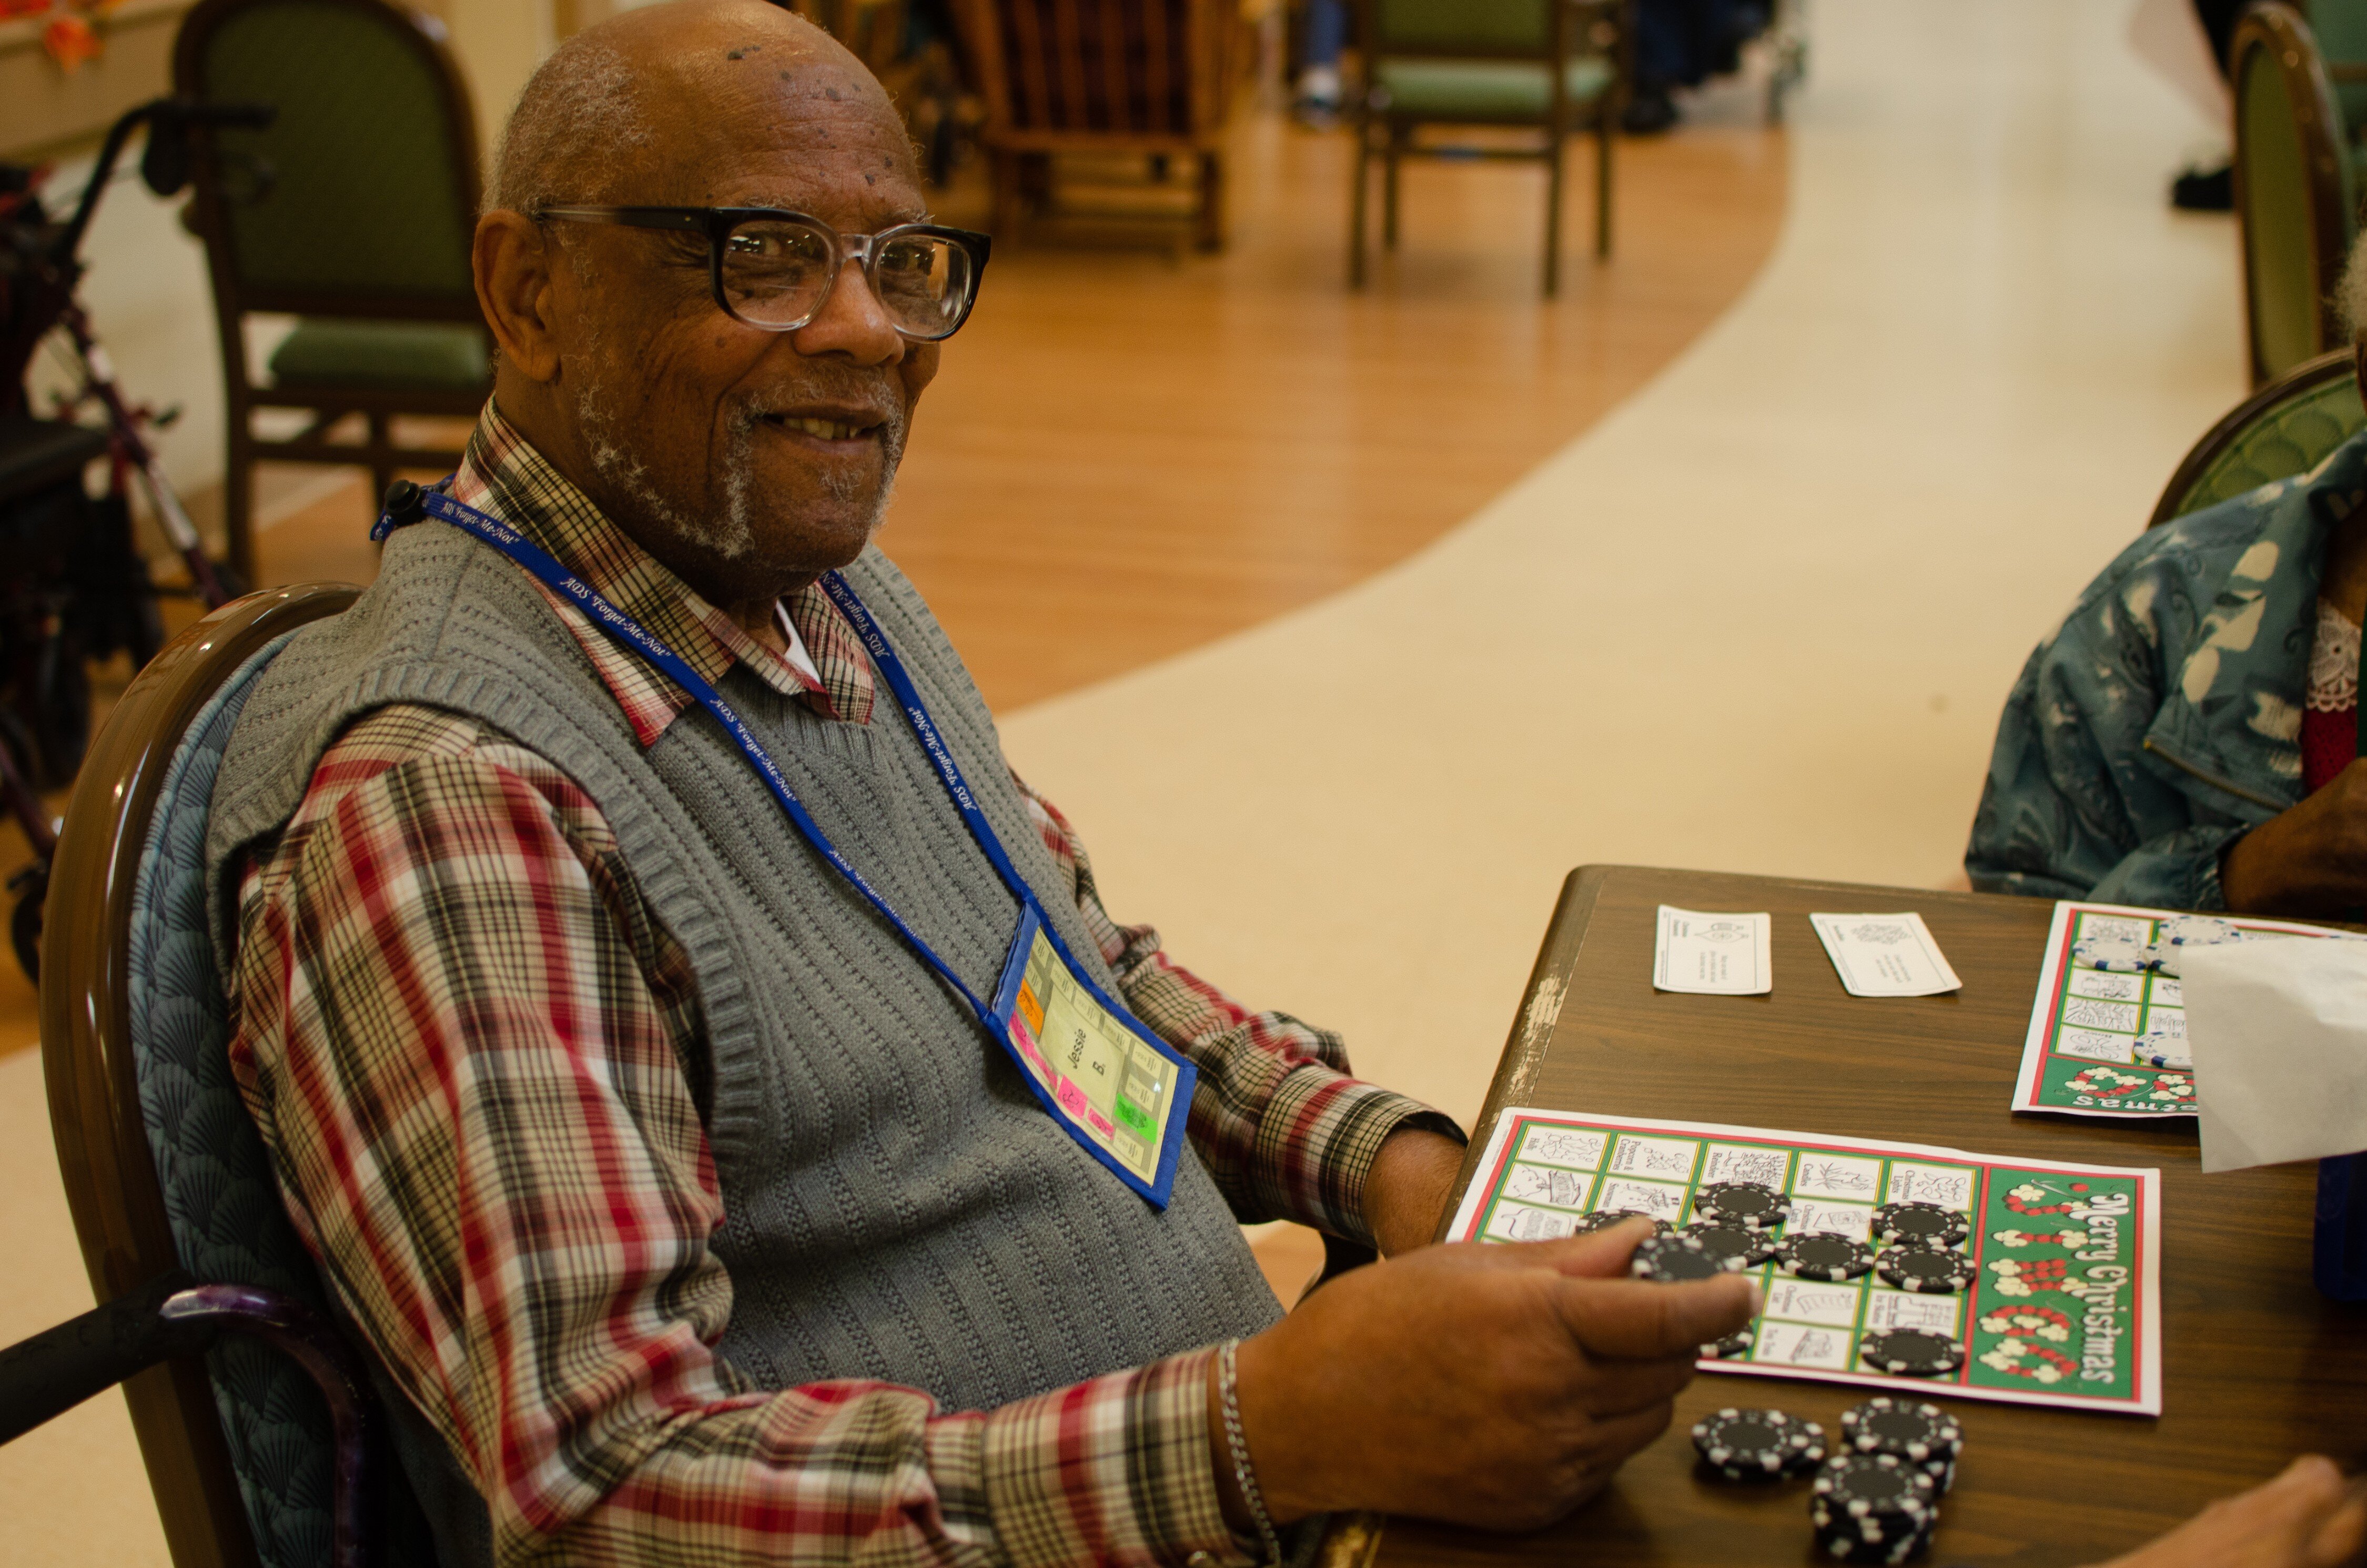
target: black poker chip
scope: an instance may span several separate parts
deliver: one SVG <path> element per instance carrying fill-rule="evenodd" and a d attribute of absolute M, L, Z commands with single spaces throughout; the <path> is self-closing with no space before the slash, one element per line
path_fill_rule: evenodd
<path fill-rule="evenodd" d="M 1652 1221 L 1654 1236 L 1669 1234 L 1674 1228 L 1669 1222 L 1637 1210 L 1622 1209 L 1594 1211 L 1582 1216 L 1577 1221 L 1572 1234 L 1584 1234 L 1601 1231 L 1627 1219 L 1642 1217 Z"/>
<path fill-rule="evenodd" d="M 1900 1244 L 1883 1249 L 1876 1259 L 1875 1269 L 1884 1279 L 1900 1289 L 1920 1293 L 1946 1294 L 1966 1290 L 1978 1278 L 1978 1268 L 1972 1259 L 1961 1253 L 1937 1247 Z"/>
<path fill-rule="evenodd" d="M 1802 1278 L 1836 1282 L 1862 1276 L 1874 1265 L 1874 1249 L 1848 1236 L 1834 1233 L 1819 1232 L 1791 1234 L 1775 1247 L 1774 1259 L 1784 1271 Z"/>
<path fill-rule="evenodd" d="M 1873 1233 L 1876 1240 L 1944 1248 L 1962 1245 L 1970 1233 L 1965 1215 L 1938 1204 L 1918 1201 L 1886 1203 L 1875 1209 L 1872 1218 Z"/>
<path fill-rule="evenodd" d="M 1835 1562 L 1866 1564 L 1901 1564 L 1914 1557 L 1929 1544 L 1931 1530 L 1927 1530 L 1889 1542 L 1870 1543 L 1856 1540 L 1846 1533 L 1818 1532 L 1814 1538 L 1820 1557 Z"/>
<path fill-rule="evenodd" d="M 1800 1420 L 1776 1410 L 1725 1407 L 1693 1425 L 1692 1439 L 1704 1464 L 1729 1481 L 1770 1481 L 1822 1463 L 1826 1454 L 1825 1433 L 1818 1424 Z"/>
<path fill-rule="evenodd" d="M 1829 1555 L 1846 1562 L 1901 1563 L 1927 1544 L 1938 1515 L 1936 1491 L 1930 1476 L 1894 1455 L 1844 1452 L 1826 1460 L 1816 1475 L 1811 1499 L 1811 1518 L 1818 1540 Z"/>
<path fill-rule="evenodd" d="M 1962 1426 L 1938 1404 L 1877 1395 L 1844 1412 L 1841 1417 L 1842 1448 L 1863 1453 L 1890 1453 L 1921 1469 L 1932 1479 L 1937 1492 L 1943 1494 L 1952 1488 L 1956 1462 L 1965 1447 Z"/>
<path fill-rule="evenodd" d="M 1702 1359 L 1725 1359 L 1742 1355 L 1750 1349 L 1753 1343 L 1753 1335 L 1746 1329 L 1704 1345 L 1701 1347 Z"/>
<path fill-rule="evenodd" d="M 1759 1267 L 1773 1256 L 1777 1239 L 1766 1232 L 1740 1225 L 1700 1221 L 1678 1228 L 1678 1233 L 1693 1237 L 1715 1256 L 1721 1258 L 1728 1268 L 1738 1270 Z"/>
<path fill-rule="evenodd" d="M 1813 1537 L 1820 1559 L 1840 1563 L 1897 1565 L 1908 1562 L 1927 1548 L 1934 1527 L 1928 1526 L 1919 1531 L 1899 1533 L 1893 1539 L 1868 1543 L 1846 1528 L 1817 1530 Z"/>
<path fill-rule="evenodd" d="M 1631 1259 L 1630 1273 L 1637 1278 L 1669 1283 L 1707 1278 L 1727 1271 L 1727 1266 L 1694 1238 L 1678 1233 L 1648 1237 L 1638 1244 Z"/>
<path fill-rule="evenodd" d="M 1937 1376 L 1962 1367 L 1967 1351 L 1964 1342 L 1938 1333 L 1910 1329 L 1895 1329 L 1868 1334 L 1860 1340 L 1860 1358 L 1868 1364 L 1888 1374 L 1908 1376 Z"/>
<path fill-rule="evenodd" d="M 1703 1218 L 1713 1222 L 1759 1230 L 1775 1229 L 1784 1223 L 1790 1212 L 1784 1196 L 1772 1187 L 1752 1182 L 1723 1182 L 1703 1185 L 1693 1198 L 1693 1210 Z"/>

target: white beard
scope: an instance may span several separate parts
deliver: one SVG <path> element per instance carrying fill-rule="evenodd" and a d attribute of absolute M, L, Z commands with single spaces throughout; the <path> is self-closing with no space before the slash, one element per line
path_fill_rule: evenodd
<path fill-rule="evenodd" d="M 588 382 L 578 387 L 575 398 L 578 420 L 594 470 L 606 484 L 630 498 L 674 534 L 706 548 L 726 561 L 745 556 L 754 538 L 750 519 L 753 427 L 735 421 L 723 465 L 725 505 L 719 516 L 691 517 L 670 504 L 651 481 L 646 468 L 620 441 L 612 410 L 597 388 Z"/>

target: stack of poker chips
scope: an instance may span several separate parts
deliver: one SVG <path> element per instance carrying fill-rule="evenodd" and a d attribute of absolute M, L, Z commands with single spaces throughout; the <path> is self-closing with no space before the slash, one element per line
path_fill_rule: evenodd
<path fill-rule="evenodd" d="M 1927 1546 L 1938 1517 L 1937 1487 L 1922 1468 L 1890 1453 L 1845 1451 L 1827 1460 L 1816 1474 L 1811 1499 L 1811 1517 L 1818 1547 L 1835 1561 L 1856 1563 L 1901 1564 Z"/>
<path fill-rule="evenodd" d="M 1648 1237 L 1638 1244 L 1629 1263 L 1632 1277 L 1658 1282 L 1673 1283 L 1713 1278 L 1721 1273 L 1738 1271 L 1764 1258 L 1765 1253 L 1750 1244 L 1729 1245 L 1718 1240 L 1715 1230 L 1705 1236 L 1701 1226 L 1689 1226 L 1684 1229 Z M 1742 1355 L 1753 1342 L 1747 1329 L 1701 1346 L 1704 1358 L 1721 1358 Z M 1758 1233 L 1736 1232 L 1737 1236 L 1755 1236 Z"/>
<path fill-rule="evenodd" d="M 1709 1278 L 1729 1270 L 1728 1260 L 1714 1253 L 1694 1236 L 1674 1233 L 1648 1237 L 1639 1243 L 1631 1257 L 1630 1273 L 1636 1278 L 1667 1283 Z"/>
<path fill-rule="evenodd" d="M 1704 1466 L 1728 1481 L 1771 1482 L 1814 1469 L 1826 1460 L 1825 1430 L 1817 1423 L 1799 1420 L 1777 1410 L 1726 1407 L 1694 1424 L 1691 1437 Z"/>
<path fill-rule="evenodd" d="M 1791 1215 L 1784 1196 L 1775 1188 L 1757 1182 L 1727 1181 L 1704 1184 L 1696 1191 L 1693 1208 L 1705 1221 L 1756 1230 L 1771 1230 L 1784 1225 Z"/>
<path fill-rule="evenodd" d="M 1840 1442 L 1829 1458 L 1822 1427 L 1776 1410 L 1724 1407 L 1694 1424 L 1691 1436 L 1704 1469 L 1728 1481 L 1767 1483 L 1812 1472 L 1811 1520 L 1818 1551 L 1837 1562 L 1901 1564 L 1926 1549 L 1938 1524 L 1941 1498 L 1950 1488 L 1965 1441 L 1960 1425 L 1935 1404 L 1877 1395 L 1850 1409 L 1842 1417 Z"/>
<path fill-rule="evenodd" d="M 1949 1493 L 1965 1443 L 1961 1426 L 1936 1404 L 1877 1395 L 1844 1412 L 1841 1417 L 1842 1449 L 1865 1454 L 1888 1454 L 1921 1469 L 1932 1481 L 1938 1495 Z"/>

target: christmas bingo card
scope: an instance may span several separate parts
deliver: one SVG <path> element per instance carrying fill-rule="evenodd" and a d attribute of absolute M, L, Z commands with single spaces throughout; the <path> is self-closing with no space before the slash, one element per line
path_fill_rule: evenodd
<path fill-rule="evenodd" d="M 1452 1238 L 1506 1243 L 1569 1237 L 1632 1211 L 1697 1234 L 1761 1281 L 1766 1308 L 1742 1333 L 1703 1350 L 1705 1370 L 1864 1385 L 1911 1392 L 2143 1415 L 2160 1413 L 2157 1170 L 1999 1159 L 1936 1146 L 1863 1141 L 1735 1126 L 1506 1108 L 1454 1221 Z"/>
<path fill-rule="evenodd" d="M 2189 944 L 2287 937 L 2341 937 L 2346 934 L 2311 926 L 2248 917 L 2197 916 L 2150 909 L 2059 900 L 2055 910 L 2012 1101 L 2016 1112 L 2045 1111 L 2108 1119 L 2193 1115 L 2194 1085 L 2187 1047 L 2179 955 Z"/>

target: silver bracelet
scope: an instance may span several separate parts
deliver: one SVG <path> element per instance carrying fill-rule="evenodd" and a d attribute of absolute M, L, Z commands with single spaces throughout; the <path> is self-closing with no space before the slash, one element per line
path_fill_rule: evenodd
<path fill-rule="evenodd" d="M 1264 1549 L 1266 1564 L 1278 1568 L 1283 1557 L 1278 1534 L 1262 1496 L 1251 1463 L 1239 1407 L 1237 1364 L 1238 1339 L 1229 1339 L 1219 1346 L 1217 1356 L 1220 1402 L 1229 1453 L 1236 1480 L 1254 1522 Z"/>

